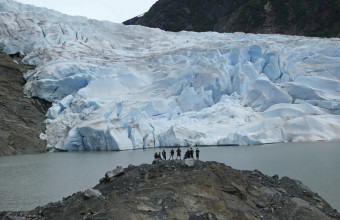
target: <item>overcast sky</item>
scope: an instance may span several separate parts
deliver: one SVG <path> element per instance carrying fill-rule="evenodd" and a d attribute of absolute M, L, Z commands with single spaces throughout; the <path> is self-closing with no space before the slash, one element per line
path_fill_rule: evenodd
<path fill-rule="evenodd" d="M 15 0 L 18 2 L 53 9 L 66 14 L 73 15 L 78 15 L 99 20 L 106 20 L 115 22 L 120 23 L 143 13 L 147 12 L 149 9 L 157 0 Z"/>

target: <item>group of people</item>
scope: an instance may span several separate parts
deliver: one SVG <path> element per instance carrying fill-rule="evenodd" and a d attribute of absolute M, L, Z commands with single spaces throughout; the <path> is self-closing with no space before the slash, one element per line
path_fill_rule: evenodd
<path fill-rule="evenodd" d="M 162 152 L 155 152 L 154 157 L 156 159 L 166 160 L 166 152 L 164 148 Z M 191 148 L 187 150 L 183 158 L 184 159 L 190 158 L 194 158 L 194 151 L 191 146 Z M 181 159 L 181 149 L 178 147 L 176 151 L 177 152 L 177 156 L 176 159 Z M 169 160 L 172 159 L 172 160 L 174 159 L 174 155 L 175 153 L 174 149 L 171 149 L 170 153 L 170 157 Z M 197 147 L 196 150 L 196 157 L 197 161 L 199 159 L 199 155 L 200 151 Z"/>
<path fill-rule="evenodd" d="M 187 150 L 184 156 L 184 159 L 190 158 L 194 158 L 194 150 L 191 148 Z M 196 157 L 198 160 L 199 156 L 199 151 L 197 155 L 197 153 L 198 147 L 196 150 Z"/>
<path fill-rule="evenodd" d="M 166 152 L 163 150 L 162 154 L 161 152 L 155 152 L 154 157 L 154 159 L 161 159 L 162 161 L 162 157 L 163 155 L 163 159 L 166 160 Z"/>

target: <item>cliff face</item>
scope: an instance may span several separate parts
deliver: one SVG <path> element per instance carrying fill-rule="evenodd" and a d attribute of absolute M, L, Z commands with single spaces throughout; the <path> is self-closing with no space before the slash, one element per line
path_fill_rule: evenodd
<path fill-rule="evenodd" d="M 49 105 L 50 104 L 42 100 L 36 99 L 29 99 L 24 97 L 23 90 L 24 81 L 23 77 L 23 73 L 28 71 L 31 67 L 18 63 L 21 61 L 14 62 L 12 58 L 6 54 L 1 52 L 0 55 L 0 133 L 0 155 L 9 155 L 27 153 L 38 153 L 46 151 L 46 143 L 39 138 L 39 134 L 44 132 L 45 128 L 44 124 L 45 116 Z"/>
<path fill-rule="evenodd" d="M 184 30 L 201 32 L 205 31 L 228 32 L 237 32 L 256 33 L 296 35 L 326 37 L 340 37 L 340 0 L 315 0 L 311 1 L 305 0 L 298 1 L 286 0 L 277 0 L 273 1 L 263 0 L 213 0 L 209 1 L 199 0 L 160 0 L 152 6 L 150 10 L 141 17 L 135 17 L 123 23 L 127 25 L 132 25 L 134 24 L 158 28 L 168 31 L 179 31 Z"/>
<path fill-rule="evenodd" d="M 60 202 L 52 203 L 28 212 L 20 212 L 16 213 L 0 212 L 0 219 L 73 219 L 136 219 L 140 220 L 147 219 L 187 219 L 191 220 L 210 219 L 233 219 L 252 220 L 261 219 L 265 220 L 290 219 L 322 220 L 333 219 L 340 219 L 340 215 L 315 193 L 312 192 L 300 182 L 284 177 L 280 179 L 277 175 L 271 177 L 264 175 L 258 171 L 241 171 L 235 170 L 225 165 L 214 162 L 206 162 L 189 160 L 182 161 L 164 161 L 151 165 L 130 166 L 126 169 L 118 168 L 107 173 L 98 185 L 93 189 L 89 189 L 84 192 L 78 192 Z"/>

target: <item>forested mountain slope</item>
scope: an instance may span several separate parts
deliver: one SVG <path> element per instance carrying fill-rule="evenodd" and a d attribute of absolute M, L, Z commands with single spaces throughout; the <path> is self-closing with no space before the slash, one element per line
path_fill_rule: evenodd
<path fill-rule="evenodd" d="M 280 34 L 325 37 L 339 37 L 340 31 L 340 0 L 303 0 L 299 1 L 285 0 L 277 0 L 273 1 L 263 0 L 211 0 L 207 1 L 203 0 L 158 0 L 147 13 L 140 17 L 136 17 L 123 23 L 126 24 L 136 24 L 150 27 L 154 27 L 169 31 L 179 31 L 184 30 L 202 32 L 206 31 L 227 32 L 263 33 L 270 34 Z"/>

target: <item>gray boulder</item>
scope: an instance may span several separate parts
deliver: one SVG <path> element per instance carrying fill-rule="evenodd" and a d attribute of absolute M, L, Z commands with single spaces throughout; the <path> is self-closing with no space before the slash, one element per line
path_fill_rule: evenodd
<path fill-rule="evenodd" d="M 90 188 L 86 190 L 85 191 L 84 198 L 87 199 L 94 198 L 98 198 L 102 195 L 100 191 L 99 190 L 95 190 L 95 189 Z"/>
<path fill-rule="evenodd" d="M 186 166 L 190 167 L 194 167 L 195 163 L 194 164 L 194 159 L 190 158 L 186 159 L 185 158 L 184 162 Z"/>
<path fill-rule="evenodd" d="M 106 172 L 105 176 L 105 180 L 108 180 L 109 181 L 115 177 L 122 175 L 124 172 L 123 168 L 121 166 L 117 166 L 117 168 L 111 171 Z"/>

